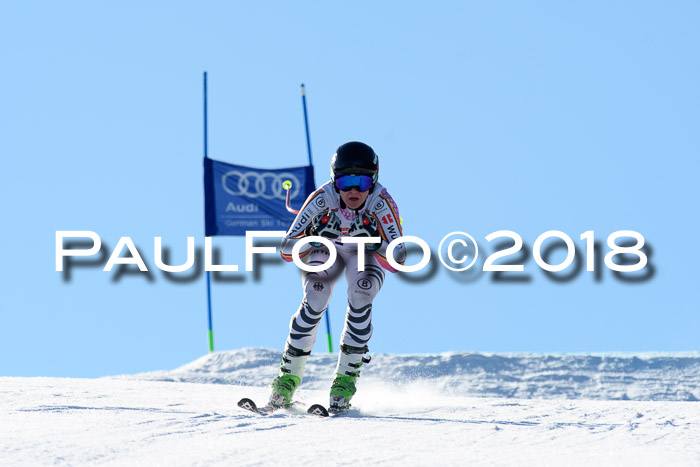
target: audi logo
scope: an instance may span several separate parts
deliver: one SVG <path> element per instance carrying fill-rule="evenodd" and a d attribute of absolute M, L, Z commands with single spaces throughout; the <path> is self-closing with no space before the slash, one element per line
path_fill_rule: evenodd
<path fill-rule="evenodd" d="M 253 171 L 241 172 L 237 170 L 231 170 L 224 174 L 221 180 L 223 189 L 232 196 L 242 196 L 250 198 L 277 199 L 286 200 L 286 192 L 281 185 L 286 180 L 292 181 L 291 198 L 295 198 L 299 193 L 301 189 L 301 184 L 298 179 L 294 174 L 286 172 L 279 173 L 267 172 L 257 172 Z"/>

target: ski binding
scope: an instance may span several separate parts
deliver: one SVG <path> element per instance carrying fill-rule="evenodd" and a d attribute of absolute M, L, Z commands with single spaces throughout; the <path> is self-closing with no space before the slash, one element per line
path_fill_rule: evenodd
<path fill-rule="evenodd" d="M 322 417 L 326 417 L 339 415 L 347 413 L 349 411 L 349 407 L 336 406 L 332 406 L 327 409 L 323 406 L 319 404 L 314 404 L 308 408 L 307 413 L 318 416 Z"/>
<path fill-rule="evenodd" d="M 255 402 L 248 398 L 244 398 L 239 401 L 237 405 L 244 409 L 260 415 L 268 415 L 272 413 L 282 407 L 269 404 L 259 408 L 255 403 Z"/>

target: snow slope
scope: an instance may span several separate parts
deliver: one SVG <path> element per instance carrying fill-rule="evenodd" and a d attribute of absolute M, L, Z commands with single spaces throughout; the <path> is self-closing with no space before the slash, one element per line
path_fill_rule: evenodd
<path fill-rule="evenodd" d="M 490 355 L 459 353 L 418 356 L 377 355 L 364 371 L 351 414 L 333 419 L 315 418 L 294 409 L 262 418 L 237 408 L 234 403 L 245 395 L 264 402 L 268 383 L 276 371 L 279 353 L 258 348 L 211 354 L 175 370 L 97 379 L 41 378 L 0 378 L 0 465 L 54 464 L 171 465 L 349 464 L 468 465 L 700 465 L 700 402 L 700 358 L 697 354 L 617 356 L 540 355 Z M 311 356 L 304 384 L 297 394 L 305 404 L 325 401 L 334 365 L 332 355 Z"/>
<path fill-rule="evenodd" d="M 444 395 L 459 395 L 514 398 L 551 398 L 615 400 L 700 401 L 700 353 L 670 354 L 547 355 L 533 354 L 484 354 L 451 352 L 437 355 L 373 355 L 371 363 L 363 368 L 362 385 L 370 381 L 405 384 L 412 381 L 428 384 Z M 263 349 L 244 349 L 236 351 L 213 353 L 173 371 L 157 372 L 127 377 L 149 380 L 265 386 L 276 376 L 281 356 L 280 352 Z M 338 355 L 311 355 L 306 366 L 303 388 L 326 389 L 332 377 Z"/>

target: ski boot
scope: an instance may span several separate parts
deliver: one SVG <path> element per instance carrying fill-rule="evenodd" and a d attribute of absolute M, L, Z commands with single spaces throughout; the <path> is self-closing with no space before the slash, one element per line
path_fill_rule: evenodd
<path fill-rule="evenodd" d="M 280 374 L 270 383 L 271 391 L 269 399 L 269 404 L 276 407 L 285 407 L 291 405 L 293 396 L 296 389 L 301 384 L 304 367 L 310 352 L 304 352 L 288 345 L 283 354 L 283 361 L 280 367 Z"/>
<path fill-rule="evenodd" d="M 356 391 L 356 387 L 355 383 L 356 377 L 338 374 L 336 374 L 331 386 L 329 411 L 341 412 L 349 410 L 350 405 L 350 401 Z"/>
<path fill-rule="evenodd" d="M 347 411 L 350 406 L 350 402 L 356 391 L 356 380 L 360 375 L 360 368 L 363 363 L 369 363 L 370 358 L 364 358 L 364 355 L 368 350 L 367 346 L 361 347 L 355 347 L 342 345 L 334 380 L 331 386 L 329 412 L 334 412 L 339 413 Z"/>

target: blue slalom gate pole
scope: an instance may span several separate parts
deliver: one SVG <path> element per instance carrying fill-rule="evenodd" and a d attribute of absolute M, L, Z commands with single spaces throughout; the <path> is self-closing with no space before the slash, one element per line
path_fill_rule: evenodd
<path fill-rule="evenodd" d="M 212 321 L 211 290 L 211 286 L 210 271 L 206 271 L 207 307 L 208 305 L 208 330 L 209 352 L 214 352 L 213 324 Z M 207 72 L 205 71 L 203 75 L 203 96 L 204 106 L 203 110 L 204 116 L 204 157 L 208 159 L 208 140 L 207 111 Z"/>
<path fill-rule="evenodd" d="M 306 136 L 307 148 L 309 164 L 311 167 L 313 164 L 309 130 L 305 88 L 304 84 L 302 82 L 301 87 L 302 101 L 303 107 L 304 119 Z M 327 333 L 328 349 L 329 353 L 333 353 L 332 337 L 330 325 L 329 310 L 330 309 L 326 309 L 325 317 Z M 314 179 L 314 187 L 316 186 Z"/>

